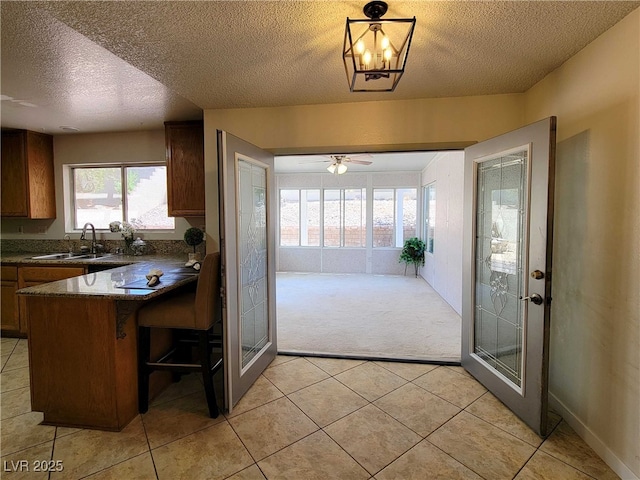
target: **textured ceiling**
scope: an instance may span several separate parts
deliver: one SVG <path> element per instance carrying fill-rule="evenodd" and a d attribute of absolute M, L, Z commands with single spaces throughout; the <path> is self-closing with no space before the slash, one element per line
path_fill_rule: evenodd
<path fill-rule="evenodd" d="M 60 125 L 74 126 L 85 132 L 159 128 L 165 120 L 199 118 L 202 109 L 254 107 L 494 94 L 524 92 L 640 4 L 636 1 L 510 1 L 390 1 L 386 18 L 416 16 L 417 23 L 405 74 L 394 93 L 349 93 L 341 53 L 346 17 L 361 18 L 364 1 L 280 1 L 217 1 L 1 2 L 2 58 L 2 125 L 61 133 Z"/>

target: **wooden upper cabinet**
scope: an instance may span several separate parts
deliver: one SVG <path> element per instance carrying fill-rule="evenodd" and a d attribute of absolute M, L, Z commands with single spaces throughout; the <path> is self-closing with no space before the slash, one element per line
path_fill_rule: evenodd
<path fill-rule="evenodd" d="M 55 191 L 53 151 L 53 136 L 24 130 L 8 130 L 1 132 L 1 215 L 8 217 L 22 217 L 36 219 L 56 219 Z"/>
<path fill-rule="evenodd" d="M 184 217 L 205 215 L 204 149 L 204 134 L 202 121 L 192 121 L 188 122 L 165 122 L 166 158 L 167 162 L 168 215 Z"/>

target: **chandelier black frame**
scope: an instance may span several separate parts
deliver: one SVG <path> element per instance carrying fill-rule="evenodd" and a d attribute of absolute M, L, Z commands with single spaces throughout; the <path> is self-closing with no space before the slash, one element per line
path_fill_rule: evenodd
<path fill-rule="evenodd" d="M 416 22 L 416 18 L 386 19 L 381 19 L 388 9 L 387 3 L 375 0 L 366 4 L 362 11 L 369 19 L 351 19 L 347 16 L 343 49 L 343 60 L 349 86 L 351 92 L 393 92 L 404 72 L 407 58 Z"/>

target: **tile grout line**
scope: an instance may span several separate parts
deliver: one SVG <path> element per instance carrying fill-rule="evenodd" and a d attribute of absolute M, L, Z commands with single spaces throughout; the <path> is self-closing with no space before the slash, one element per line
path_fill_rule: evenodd
<path fill-rule="evenodd" d="M 0 373 L 4 373 L 5 371 L 6 364 L 8 363 L 16 348 L 19 342 L 19 338 L 15 343 L 11 349 L 11 351 L 7 356 L 7 360 L 0 371 Z"/>
<path fill-rule="evenodd" d="M 150 456 L 154 470 L 155 476 L 156 476 L 156 480 L 159 480 L 159 477 L 155 460 L 152 449 L 150 443 L 149 437 L 147 432 L 147 428 L 143 418 L 142 414 L 139 413 L 140 418 L 147 443 L 148 448 L 148 452 Z"/>

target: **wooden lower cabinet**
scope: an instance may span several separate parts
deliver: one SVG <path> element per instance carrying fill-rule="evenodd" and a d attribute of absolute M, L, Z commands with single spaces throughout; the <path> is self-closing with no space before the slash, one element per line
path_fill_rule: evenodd
<path fill-rule="evenodd" d="M 134 312 L 120 324 L 124 338 L 118 338 L 118 310 L 116 301 L 110 299 L 24 296 L 29 318 L 29 343 L 32 410 L 44 412 L 44 423 L 60 426 L 83 427 L 117 431 L 122 429 L 138 414 L 137 395 L 137 372 L 136 321 Z"/>
<path fill-rule="evenodd" d="M 18 288 L 18 275 L 16 266 L 1 266 L 1 280 L 0 284 L 1 300 L 0 310 L 1 320 L 0 326 L 3 333 L 16 334 L 20 334 L 20 326 L 19 303 L 15 292 Z"/>
<path fill-rule="evenodd" d="M 29 287 L 86 274 L 85 267 L 37 266 L 21 266 L 17 268 L 17 286 L 19 289 Z M 24 338 L 28 332 L 28 316 L 26 310 L 26 305 L 25 296 L 16 300 L 18 307 L 19 326 L 18 333 Z M 2 329 L 5 334 L 4 319 Z"/>

